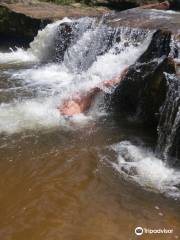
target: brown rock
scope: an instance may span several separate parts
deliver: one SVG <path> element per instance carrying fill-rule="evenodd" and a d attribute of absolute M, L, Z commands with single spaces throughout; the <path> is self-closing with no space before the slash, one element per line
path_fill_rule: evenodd
<path fill-rule="evenodd" d="M 170 3 L 168 1 L 164 1 L 166 2 L 158 3 L 150 4 L 142 6 L 139 8 L 146 9 L 150 9 L 165 10 L 169 10 L 170 8 Z"/>
<path fill-rule="evenodd" d="M 8 1 L 3 0 L 3 1 L 0 0 L 0 37 L 12 37 L 27 38 L 30 42 L 37 34 L 38 30 L 46 25 L 51 22 L 62 19 L 65 17 L 74 18 L 78 18 L 88 16 L 98 16 L 111 11 L 106 8 L 100 7 L 101 8 L 81 7 L 77 7 L 62 5 L 58 5 L 50 3 L 44 2 L 39 2 L 34 0 L 21 1 L 17 1 L 17 3 L 12 3 Z"/>
<path fill-rule="evenodd" d="M 23 2 L 18 1 L 17 3 L 11 4 L 5 3 L 3 4 L 4 1 L 0 1 L 0 5 L 2 5 L 9 9 L 12 12 L 23 14 L 30 17 L 34 19 L 42 19 L 40 20 L 48 19 L 52 21 L 53 21 L 61 19 L 65 17 L 72 17 L 77 18 L 85 16 L 98 16 L 111 11 L 104 7 L 95 8 L 89 7 L 78 7 L 66 5 L 58 5 L 51 3 L 34 1 L 36 2 L 31 1 L 27 1 Z"/>
<path fill-rule="evenodd" d="M 139 7 L 137 8 L 115 13 L 114 15 L 110 15 L 107 20 L 107 24 L 114 27 L 122 27 L 120 26 L 134 28 L 151 29 L 155 30 L 160 29 L 172 32 L 174 34 L 178 34 L 180 27 L 180 15 L 178 12 L 160 11 L 152 9 L 144 9 Z"/>
<path fill-rule="evenodd" d="M 171 37 L 170 32 L 158 31 L 153 35 L 150 45 L 143 55 L 139 58 L 137 62 L 129 68 L 124 78 L 112 95 L 112 104 L 117 111 L 123 113 L 139 117 L 144 123 L 153 126 L 151 127 L 157 126 L 158 120 L 158 115 L 159 109 L 165 99 L 166 93 L 166 81 L 163 72 L 174 72 L 174 63 L 168 59 L 168 57 L 170 50 L 169 46 Z"/>

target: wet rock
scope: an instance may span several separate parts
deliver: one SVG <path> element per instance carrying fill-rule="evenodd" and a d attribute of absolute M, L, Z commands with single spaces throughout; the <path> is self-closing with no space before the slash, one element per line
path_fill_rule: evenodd
<path fill-rule="evenodd" d="M 112 103 L 116 110 L 116 111 L 121 112 L 128 114 L 132 116 L 136 116 L 140 119 L 145 123 L 151 126 L 156 127 L 159 119 L 159 109 L 165 99 L 166 95 L 166 81 L 163 71 L 170 72 L 175 72 L 174 66 L 168 57 L 170 50 L 169 43 L 170 45 L 171 33 L 159 30 L 154 33 L 151 43 L 148 48 L 142 56 L 138 60 L 135 64 L 130 67 L 127 73 L 124 78 L 114 92 L 112 96 Z"/>
<path fill-rule="evenodd" d="M 63 61 L 65 52 L 70 45 L 72 41 L 73 35 L 73 29 L 75 24 L 73 23 L 62 23 L 64 24 L 60 24 L 57 30 L 57 32 L 55 42 L 56 49 L 55 54 L 55 59 L 53 59 L 57 62 L 61 62 Z"/>
<path fill-rule="evenodd" d="M 150 29 L 155 30 L 160 29 L 165 31 L 169 31 L 174 34 L 178 34 L 178 32 L 180 28 L 180 14 L 177 12 L 168 11 L 164 11 L 153 9 L 143 9 L 139 7 L 140 8 L 136 8 L 120 12 L 117 12 L 108 16 L 107 21 L 106 21 L 108 25 L 115 27 L 122 27 L 120 26 L 134 28 Z"/>

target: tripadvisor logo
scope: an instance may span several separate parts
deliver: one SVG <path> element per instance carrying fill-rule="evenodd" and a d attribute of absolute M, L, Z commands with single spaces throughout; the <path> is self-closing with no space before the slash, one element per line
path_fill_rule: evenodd
<path fill-rule="evenodd" d="M 166 228 L 160 229 L 151 229 L 139 227 L 136 227 L 135 230 L 135 234 L 138 236 L 140 236 L 144 234 L 171 234 L 173 233 L 173 229 L 164 229 Z"/>
<path fill-rule="evenodd" d="M 143 228 L 141 227 L 136 227 L 135 229 L 135 233 L 137 236 L 141 236 L 143 233 Z"/>

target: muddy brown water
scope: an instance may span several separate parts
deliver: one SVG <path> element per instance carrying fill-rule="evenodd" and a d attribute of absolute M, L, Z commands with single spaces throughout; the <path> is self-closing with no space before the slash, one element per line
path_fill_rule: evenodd
<path fill-rule="evenodd" d="M 99 150 L 109 144 L 119 141 L 129 131 L 124 131 L 114 126 L 108 121 L 99 125 L 89 126 L 84 129 L 72 132 L 65 132 L 57 130 L 30 134 L 26 133 L 15 136 L 8 137 L 2 136 L 0 152 L 0 239 L 29 240 L 75 239 L 79 240 L 90 239 L 94 240 L 99 239 L 105 239 L 109 240 L 118 239 L 136 239 L 134 232 L 135 226 L 141 226 L 149 228 L 166 228 L 174 229 L 174 234 L 169 236 L 159 235 L 157 239 L 172 239 L 179 234 L 180 227 L 179 202 L 168 199 L 158 194 L 147 192 L 139 187 L 125 181 L 111 168 L 102 161 L 99 155 Z M 150 236 L 140 239 L 156 239 Z"/>

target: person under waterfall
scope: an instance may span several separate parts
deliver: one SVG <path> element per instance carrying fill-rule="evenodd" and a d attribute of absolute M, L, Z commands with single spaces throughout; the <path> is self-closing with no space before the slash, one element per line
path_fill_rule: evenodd
<path fill-rule="evenodd" d="M 93 100 L 98 93 L 102 91 L 103 90 L 99 87 L 94 87 L 86 94 L 80 94 L 72 99 L 68 99 L 64 101 L 62 105 L 58 107 L 58 109 L 62 115 L 67 116 L 73 116 L 82 113 L 86 112 L 91 106 Z M 103 86 L 106 87 L 110 88 L 116 86 L 125 76 L 127 72 L 128 68 L 125 68 L 120 75 L 110 80 L 106 80 L 103 82 Z"/>

